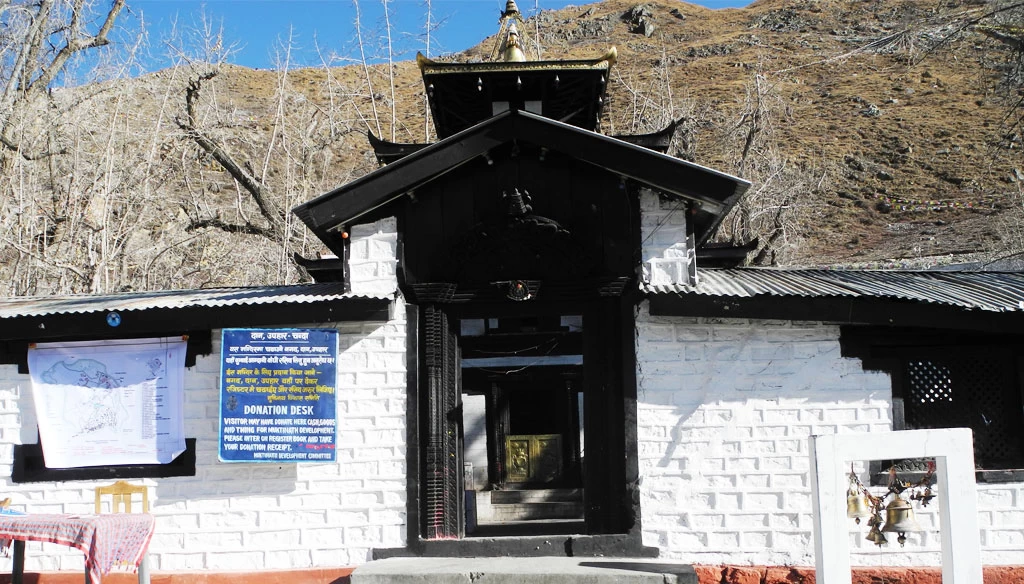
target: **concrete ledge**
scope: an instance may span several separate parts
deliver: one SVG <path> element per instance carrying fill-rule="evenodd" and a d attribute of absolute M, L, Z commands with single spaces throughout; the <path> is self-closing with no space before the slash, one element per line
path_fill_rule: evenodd
<path fill-rule="evenodd" d="M 697 584 L 697 576 L 692 566 L 648 559 L 601 558 L 537 557 L 533 558 L 393 558 L 374 561 L 357 567 L 351 577 L 352 584 L 522 584 Z"/>
<path fill-rule="evenodd" d="M 634 534 L 522 536 L 514 537 L 473 537 L 457 540 L 421 540 L 406 548 L 395 548 L 373 549 L 373 560 L 412 556 L 454 558 L 513 557 L 548 557 L 552 556 L 614 558 L 658 558 L 659 548 L 643 545 L 638 533 Z"/>

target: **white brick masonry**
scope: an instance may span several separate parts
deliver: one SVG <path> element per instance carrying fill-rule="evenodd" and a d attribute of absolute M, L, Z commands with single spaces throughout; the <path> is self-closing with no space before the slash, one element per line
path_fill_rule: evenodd
<path fill-rule="evenodd" d="M 217 461 L 218 388 L 220 331 L 214 331 L 213 354 L 198 358 L 196 366 L 185 371 L 186 436 L 197 438 L 197 476 L 135 481 L 149 485 L 152 511 L 158 518 L 150 553 L 152 569 L 170 571 L 224 571 L 346 566 L 368 561 L 371 548 L 398 547 L 405 545 L 406 488 L 405 429 L 405 321 L 400 317 L 389 322 L 339 324 L 338 425 L 337 462 L 321 464 L 226 464 Z M 37 513 L 91 513 L 94 487 L 112 481 L 16 484 L 4 477 L 1 492 L 12 498 L 12 508 Z M 3 365 L 0 369 L 0 456 L 4 476 L 10 477 L 13 444 L 21 442 L 27 428 L 35 441 L 29 376 L 18 375 L 15 366 Z M 28 543 L 26 562 L 28 570 L 82 570 L 84 556 L 75 550 L 52 544 Z M 1 558 L 0 570 L 10 570 L 10 558 Z"/>
<path fill-rule="evenodd" d="M 891 430 L 891 382 L 886 374 L 863 371 L 859 361 L 840 356 L 839 327 L 816 323 L 650 316 L 644 303 L 637 320 L 638 383 L 638 445 L 641 474 L 641 512 L 644 544 L 659 547 L 662 557 L 709 564 L 814 565 L 807 436 L 813 434 Z M 1024 564 L 1024 484 L 978 485 L 978 502 L 983 562 L 987 564 Z M 880 550 L 863 538 L 867 530 L 850 522 L 853 566 L 938 566 L 941 559 L 938 531 L 909 535 L 905 549 L 892 544 Z M 934 506 L 917 516 L 923 527 L 938 527 Z"/>
<path fill-rule="evenodd" d="M 197 476 L 135 481 L 150 486 L 151 511 L 157 516 L 156 531 L 150 548 L 151 568 L 162 571 L 228 571 L 350 566 L 370 560 L 370 549 L 405 546 L 406 534 L 406 327 L 404 304 L 398 298 L 388 322 L 336 323 L 340 334 L 337 385 L 337 463 L 267 464 L 218 463 L 219 368 L 220 330 L 213 331 L 213 351 L 185 372 L 185 435 L 197 439 Z M 14 444 L 36 442 L 36 421 L 32 407 L 30 377 L 18 374 L 15 365 L 0 365 L 0 492 L 12 498 L 12 508 L 37 513 L 92 513 L 94 487 L 113 481 L 16 484 L 10 482 Z M 395 293 L 395 223 L 390 219 L 352 229 L 352 256 L 353 292 L 371 295 Z M 83 554 L 68 547 L 30 542 L 27 546 L 26 569 L 30 571 L 83 570 Z M 0 571 L 10 571 L 11 558 L 0 558 Z"/>
<path fill-rule="evenodd" d="M 337 463 L 320 464 L 226 464 L 217 461 L 218 389 L 220 331 L 214 331 L 213 354 L 199 358 L 185 376 L 186 435 L 197 439 L 197 476 L 137 481 L 149 485 L 152 511 L 158 518 L 150 553 L 152 569 L 169 571 L 277 569 L 346 566 L 368 561 L 371 548 L 404 546 L 406 486 L 405 433 L 405 321 L 398 317 L 390 322 L 339 324 L 338 424 Z M 26 428 L 35 440 L 29 376 L 18 375 L 15 366 L 3 365 L 0 369 L 0 456 L 4 476 L 10 477 L 13 444 L 21 442 Z M 112 481 L 16 484 L 1 478 L 3 496 L 11 496 L 13 508 L 30 512 L 92 513 L 93 487 Z M 84 556 L 75 550 L 52 544 L 28 543 L 27 570 L 82 570 Z M 2 558 L 0 570 L 10 569 L 10 558 Z"/>
<path fill-rule="evenodd" d="M 397 261 L 397 223 L 394 217 L 379 220 L 373 223 L 352 226 L 350 230 L 351 243 L 349 260 L 351 291 L 355 294 L 371 296 L 377 296 L 394 294 L 398 290 L 396 273 Z"/>
<path fill-rule="evenodd" d="M 642 189 L 640 195 L 642 246 L 642 278 L 644 283 L 655 285 L 672 284 L 693 284 L 690 272 L 694 260 L 693 251 L 687 248 L 686 213 L 687 206 L 684 201 L 672 202 L 663 202 L 657 194 L 648 189 Z"/>

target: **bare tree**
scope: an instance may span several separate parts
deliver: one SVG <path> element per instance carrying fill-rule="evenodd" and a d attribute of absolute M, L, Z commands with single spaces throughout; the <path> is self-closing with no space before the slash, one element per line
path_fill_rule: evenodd
<path fill-rule="evenodd" d="M 353 5 L 355 9 L 355 26 L 359 55 L 359 61 L 362 67 L 369 95 L 373 119 L 376 129 L 376 136 L 382 136 L 381 131 L 380 118 L 377 111 L 376 98 L 371 77 L 368 57 L 366 53 L 366 48 L 363 37 L 360 6 L 358 0 L 353 0 Z"/>
<path fill-rule="evenodd" d="M 124 0 L 115 0 L 107 10 L 99 13 L 99 27 L 94 28 L 95 4 L 84 0 L 60 1 L 56 0 L 24 1 L 12 2 L 0 3 L 0 25 L 4 30 L 3 43 L 0 47 L 0 82 L 4 83 L 0 98 L 0 147 L 28 159 L 39 158 L 50 152 L 40 142 L 39 127 L 24 118 L 33 116 L 33 111 L 45 97 L 55 79 L 64 72 L 70 59 L 78 54 L 106 46 L 110 42 L 108 37 L 124 4 Z"/>
<path fill-rule="evenodd" d="M 98 74 L 101 70 L 112 79 L 121 79 L 135 70 L 135 55 L 142 47 L 143 37 L 104 52 L 99 49 L 110 46 L 109 36 L 125 3 L 116 0 L 104 8 L 85 0 L 0 3 L 0 20 L 4 33 L 0 38 L 0 73 L 4 82 L 0 99 L 0 232 L 0 277 L 5 295 L 81 292 L 104 292 L 129 288 L 143 246 L 136 245 L 140 226 L 150 222 L 148 199 L 159 180 L 152 175 L 154 149 L 151 121 L 138 115 L 138 96 L 117 82 L 98 82 L 80 87 L 70 85 L 69 63 L 85 54 L 86 73 Z"/>
<path fill-rule="evenodd" d="M 726 138 L 732 145 L 733 167 L 737 175 L 750 180 L 755 186 L 739 202 L 724 222 L 725 228 L 723 235 L 736 244 L 743 245 L 756 241 L 758 245 L 750 262 L 757 265 L 775 265 L 799 239 L 801 218 L 814 207 L 810 197 L 816 189 L 813 175 L 805 169 L 795 168 L 781 152 L 776 134 L 776 126 L 786 114 L 777 79 L 773 80 L 760 68 L 753 72 L 746 86 L 743 105 Z"/>

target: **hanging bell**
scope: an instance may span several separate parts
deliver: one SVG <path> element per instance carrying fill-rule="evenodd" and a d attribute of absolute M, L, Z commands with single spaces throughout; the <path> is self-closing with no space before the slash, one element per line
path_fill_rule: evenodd
<path fill-rule="evenodd" d="M 855 523 L 860 524 L 861 518 L 869 517 L 873 514 L 867 499 L 867 494 L 852 488 L 848 490 L 847 505 L 847 517 L 855 519 Z"/>
<path fill-rule="evenodd" d="M 882 532 L 879 530 L 877 525 L 874 525 L 871 529 L 866 537 L 867 540 L 879 546 L 887 543 L 887 540 Z"/>
<path fill-rule="evenodd" d="M 911 504 L 896 494 L 895 498 L 886 507 L 886 523 L 882 530 L 884 532 L 894 532 L 899 534 L 898 540 L 902 547 L 906 539 L 904 534 L 907 532 L 917 532 L 924 531 L 916 520 L 913 509 Z"/>

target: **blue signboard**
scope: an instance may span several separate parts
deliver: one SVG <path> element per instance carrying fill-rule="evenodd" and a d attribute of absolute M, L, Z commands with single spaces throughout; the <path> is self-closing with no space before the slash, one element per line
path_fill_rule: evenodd
<path fill-rule="evenodd" d="M 222 334 L 220 404 L 219 459 L 224 462 L 330 462 L 336 460 L 336 370 L 338 335 L 335 329 L 224 329 Z"/>

